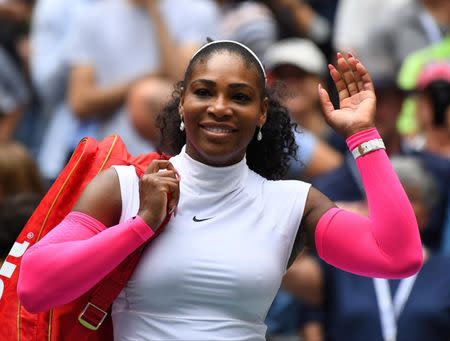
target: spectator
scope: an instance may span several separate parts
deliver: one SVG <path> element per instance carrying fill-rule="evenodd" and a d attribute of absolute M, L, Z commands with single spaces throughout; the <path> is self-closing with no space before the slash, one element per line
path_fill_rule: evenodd
<path fill-rule="evenodd" d="M 69 57 L 70 70 L 68 97 L 69 104 L 76 116 L 83 121 L 94 120 L 98 125 L 98 134 L 100 138 L 113 133 L 121 135 L 131 153 L 136 154 L 156 149 L 137 133 L 128 114 L 124 109 L 123 104 L 130 89 L 140 80 L 147 77 L 153 77 L 154 91 L 160 93 L 161 89 L 168 82 L 178 81 L 182 75 L 182 71 L 193 52 L 208 36 L 216 36 L 214 29 L 218 20 L 215 5 L 206 0 L 184 1 L 166 0 L 162 1 L 144 0 L 115 0 L 96 3 L 82 16 L 77 24 L 79 29 L 74 46 Z M 160 96 L 161 102 L 165 100 L 166 96 Z"/>
<path fill-rule="evenodd" d="M 16 136 L 26 113 L 32 98 L 32 94 L 28 82 L 26 53 L 27 39 L 29 20 L 33 2 L 28 0 L 5 0 L 0 2 L 0 113 L 0 143 L 7 141 Z"/>
<path fill-rule="evenodd" d="M 32 0 L 4 0 L 0 2 L 0 45 L 5 49 L 7 53 L 17 65 L 21 64 L 21 59 L 18 45 L 22 38 L 28 34 L 29 21 L 34 1 Z"/>
<path fill-rule="evenodd" d="M 141 136 L 158 150 L 162 152 L 166 151 L 166 147 L 160 145 L 160 131 L 156 124 L 156 118 L 163 106 L 161 101 L 169 101 L 169 95 L 173 87 L 173 86 L 169 81 L 153 78 L 149 78 L 149 79 L 141 81 L 131 88 L 126 101 L 126 109 L 129 115 L 131 121 L 136 130 Z"/>
<path fill-rule="evenodd" d="M 320 1 L 302 0 L 280 0 L 270 1 L 264 0 L 263 2 L 273 11 L 279 28 L 279 35 L 280 39 L 298 37 L 310 39 L 319 46 L 329 60 L 331 56 L 331 35 L 337 3 L 337 0 L 324 0 Z"/>
<path fill-rule="evenodd" d="M 279 82 L 288 93 L 284 98 L 283 103 L 289 110 L 292 120 L 301 127 L 302 133 L 296 128 L 295 135 L 297 144 L 300 145 L 298 159 L 301 163 L 292 161 L 287 178 L 298 178 L 302 176 L 308 178 L 328 172 L 340 165 L 342 161 L 342 156 L 330 147 L 328 143 L 335 145 L 338 143 L 345 144 L 342 139 L 337 136 L 323 118 L 317 88 L 318 84 L 323 81 L 327 71 L 327 66 L 325 57 L 319 49 L 310 41 L 298 38 L 291 38 L 276 43 L 270 47 L 264 57 L 269 74 L 269 81 L 275 84 Z"/>
<path fill-rule="evenodd" d="M 405 3 L 403 7 L 398 8 L 385 15 L 372 30 L 366 40 L 366 43 L 360 51 L 359 58 L 366 63 L 368 68 L 373 74 L 375 78 L 395 77 L 402 63 L 409 54 L 430 45 L 441 41 L 449 31 L 450 25 L 450 2 L 446 0 L 414 0 Z"/>
<path fill-rule="evenodd" d="M 82 137 L 90 135 L 95 137 L 94 125 L 84 124 L 75 118 L 65 102 L 69 67 L 67 59 L 74 36 L 79 28 L 76 23 L 78 15 L 82 15 L 84 7 L 88 7 L 96 1 L 91 0 L 61 1 L 57 0 L 40 0 L 37 4 L 33 14 L 31 37 L 31 56 L 30 60 L 32 81 L 40 100 L 40 109 L 38 114 L 28 120 L 30 138 L 38 156 L 39 167 L 46 181 L 50 183 L 55 179 L 67 160 L 68 156 Z"/>
<path fill-rule="evenodd" d="M 367 41 L 367 37 L 378 23 L 385 15 L 389 15 L 405 4 L 414 0 L 393 0 L 385 1 L 381 7 L 379 0 L 367 0 L 363 1 L 357 0 L 339 0 L 336 11 L 335 23 L 333 33 L 333 47 L 335 51 L 348 51 L 356 55 L 362 53 Z"/>
<path fill-rule="evenodd" d="M 44 190 L 43 184 L 41 178 L 38 168 L 28 151 L 23 145 L 14 142 L 4 144 L 0 144 L 0 198 L 18 193 L 28 192 L 42 195 Z"/>
<path fill-rule="evenodd" d="M 216 2 L 220 7 L 222 17 L 219 29 L 219 37 L 222 39 L 229 39 L 238 41 L 244 44 L 253 50 L 259 58 L 263 59 L 265 52 L 278 38 L 278 32 L 276 20 L 269 8 L 264 4 L 259 1 L 255 1 L 249 0 L 245 1 L 233 0 L 217 0 Z"/>
<path fill-rule="evenodd" d="M 4 143 L 12 139 L 23 116 L 30 99 L 30 92 L 28 87 L 20 70 L 4 50 L 0 46 L 0 143 Z"/>
<path fill-rule="evenodd" d="M 450 59 L 446 61 L 434 62 L 424 66 L 418 77 L 416 90 L 417 110 L 417 116 L 419 128 L 419 134 L 415 136 L 411 142 L 415 148 L 420 150 L 424 149 L 441 156 L 450 159 Z"/>
<path fill-rule="evenodd" d="M 153 84 L 162 83 L 153 88 L 158 94 L 167 82 L 178 80 L 181 71 L 194 49 L 209 35 L 213 36 L 216 19 L 215 7 L 206 0 L 184 1 L 166 0 L 162 1 L 138 0 L 111 0 L 91 3 L 75 20 L 73 25 L 77 28 L 68 45 L 67 62 L 69 68 L 67 102 L 74 116 L 70 118 L 78 128 L 71 134 L 65 133 L 59 137 L 65 147 L 58 155 L 59 161 L 57 165 L 47 159 L 52 153 L 41 151 L 40 165 L 50 165 L 53 178 L 57 175 L 68 155 L 82 136 L 89 135 L 99 138 L 115 133 L 121 135 L 131 153 L 136 154 L 155 149 L 154 145 L 139 135 L 124 106 L 128 93 L 133 86 L 146 77 L 153 76 Z M 55 138 L 47 137 L 47 145 L 55 147 Z M 55 123 L 53 131 L 55 136 L 62 133 Z M 162 102 L 166 96 L 157 97 L 149 93 L 150 98 L 158 98 Z"/>

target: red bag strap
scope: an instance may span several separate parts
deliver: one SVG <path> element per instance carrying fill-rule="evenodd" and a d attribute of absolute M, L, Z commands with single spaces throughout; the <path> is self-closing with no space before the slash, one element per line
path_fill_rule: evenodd
<path fill-rule="evenodd" d="M 114 300 L 115 300 L 127 283 L 138 263 L 146 243 L 126 258 L 121 264 L 99 283 L 94 288 L 85 307 L 78 317 L 79 322 L 88 329 L 97 330 L 101 325 L 107 316 L 109 310 Z M 170 215 L 167 215 L 154 237 L 152 239 L 159 235 L 170 219 Z M 136 171 L 139 177 L 143 175 L 145 171 L 140 165 L 135 165 Z M 145 161 L 150 161 L 157 158 L 152 154 Z M 168 159 L 167 155 L 163 154 L 159 155 L 159 159 Z"/>
<path fill-rule="evenodd" d="M 90 296 L 86 306 L 78 317 L 79 322 L 88 329 L 97 330 L 101 325 L 108 313 L 109 308 L 125 286 L 132 274 L 140 258 L 144 247 L 141 247 L 129 256 L 113 271 L 106 277 L 95 287 Z"/>

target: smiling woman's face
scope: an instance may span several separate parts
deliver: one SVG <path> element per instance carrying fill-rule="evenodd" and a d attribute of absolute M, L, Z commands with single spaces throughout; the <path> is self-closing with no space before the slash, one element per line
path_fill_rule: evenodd
<path fill-rule="evenodd" d="M 258 76 L 255 66 L 247 64 L 237 55 L 225 51 L 221 53 L 214 53 L 204 62 L 198 62 L 195 66 L 181 98 L 180 113 L 185 123 L 186 135 L 186 152 L 196 160 L 209 165 L 218 166 L 227 166 L 238 162 L 244 157 L 247 147 L 254 135 L 256 129 L 265 123 L 268 101 L 264 99 L 258 86 Z"/>

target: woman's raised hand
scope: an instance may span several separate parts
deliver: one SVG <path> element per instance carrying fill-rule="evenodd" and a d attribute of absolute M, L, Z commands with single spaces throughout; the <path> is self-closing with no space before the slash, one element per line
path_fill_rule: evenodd
<path fill-rule="evenodd" d="M 323 108 L 325 119 L 330 126 L 345 136 L 348 137 L 359 131 L 375 127 L 376 98 L 373 84 L 371 78 L 366 69 L 360 61 L 350 54 L 345 58 L 341 53 L 337 53 L 337 67 L 329 65 L 330 74 L 336 86 L 339 96 L 339 109 L 335 109 L 326 90 L 322 88 L 320 84 L 318 89 L 321 103 Z"/>
<path fill-rule="evenodd" d="M 140 206 L 138 214 L 152 229 L 153 231 L 157 230 L 165 218 L 167 214 L 171 214 L 176 208 L 179 198 L 179 177 L 178 173 L 172 164 L 167 160 L 153 160 L 148 167 L 145 173 L 141 178 L 139 182 Z"/>

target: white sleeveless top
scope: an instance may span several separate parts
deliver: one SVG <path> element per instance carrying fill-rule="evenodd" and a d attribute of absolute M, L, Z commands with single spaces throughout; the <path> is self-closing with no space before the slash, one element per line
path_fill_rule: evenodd
<path fill-rule="evenodd" d="M 132 277 L 113 305 L 112 312 L 115 341 L 174 340 L 265 340 L 266 327 L 264 321 L 268 310 L 280 286 L 300 223 L 310 185 L 300 181 L 268 181 L 248 168 L 245 158 L 237 164 L 226 167 L 213 167 L 205 165 L 190 158 L 184 151 L 170 160 L 180 174 L 180 198 L 176 214 L 162 232 L 146 249 Z M 123 207 L 121 221 L 136 215 L 139 207 L 138 178 L 133 167 L 119 166 L 115 168 L 119 175 Z"/>

